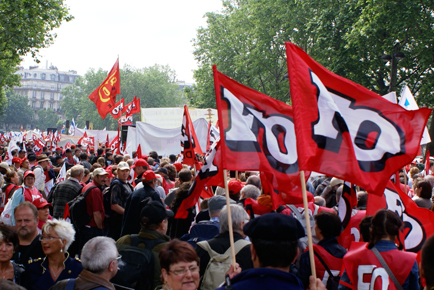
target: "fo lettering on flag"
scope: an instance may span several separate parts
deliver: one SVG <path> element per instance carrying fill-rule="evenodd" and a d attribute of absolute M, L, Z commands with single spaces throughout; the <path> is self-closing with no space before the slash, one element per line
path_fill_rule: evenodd
<path fill-rule="evenodd" d="M 95 104 L 100 115 L 104 119 L 109 112 L 115 107 L 116 99 L 117 94 L 120 94 L 120 84 L 119 63 L 119 59 L 117 59 L 116 63 L 115 63 L 104 82 L 93 92 L 89 95 L 89 99 Z"/>
<path fill-rule="evenodd" d="M 302 49 L 288 42 L 286 46 L 290 88 L 294 111 L 295 132 L 297 137 L 297 150 L 300 170 L 309 170 L 331 175 L 360 186 L 371 193 L 382 194 L 390 176 L 400 168 L 411 162 L 418 152 L 419 144 L 431 110 L 425 108 L 409 112 L 397 104 L 393 104 L 371 91 L 359 85 L 337 75 L 327 70 L 312 59 Z"/>
<path fill-rule="evenodd" d="M 187 106 L 185 104 L 184 109 L 184 113 L 181 131 L 182 138 L 181 143 L 183 158 L 183 164 L 193 165 L 197 163 L 198 161 L 196 157 L 196 153 L 203 155 L 202 151 L 195 132 L 193 124 L 191 120 Z"/>
<path fill-rule="evenodd" d="M 122 98 L 119 102 L 115 104 L 115 106 L 110 112 L 114 119 L 119 119 L 117 118 L 121 117 L 122 113 L 124 109 L 124 98 Z"/>

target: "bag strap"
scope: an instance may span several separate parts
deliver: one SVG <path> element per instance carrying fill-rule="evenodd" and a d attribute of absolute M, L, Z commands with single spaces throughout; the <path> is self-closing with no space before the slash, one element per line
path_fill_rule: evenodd
<path fill-rule="evenodd" d="M 236 256 L 245 246 L 252 244 L 250 242 L 243 239 L 241 239 L 234 243 L 234 250 Z M 229 255 L 231 251 L 231 250 L 230 246 L 225 252 L 224 255 Z"/>
<path fill-rule="evenodd" d="M 97 186 L 92 186 L 88 188 L 83 194 L 84 197 L 88 196 L 87 195 L 92 189 L 97 188 Z"/>
<path fill-rule="evenodd" d="M 291 204 L 290 204 L 288 205 L 287 205 L 291 210 L 294 214 L 295 215 L 296 215 L 298 219 L 302 219 L 303 217 L 295 205 Z"/>
<path fill-rule="evenodd" d="M 210 256 L 210 262 L 213 257 L 220 255 L 220 254 L 214 251 L 210 246 L 208 242 L 209 241 L 202 241 L 197 243 L 197 246 L 199 246 L 206 251 L 207 251 Z"/>
<path fill-rule="evenodd" d="M 403 288 L 396 278 L 392 271 L 390 269 L 382 256 L 379 252 L 374 246 L 371 250 L 375 255 L 384 269 L 385 269 L 388 274 L 390 278 L 393 282 L 395 286 L 398 290 L 403 290 Z"/>
<path fill-rule="evenodd" d="M 317 257 L 323 266 L 324 266 L 330 277 L 334 277 L 334 276 L 331 271 L 327 265 L 321 257 L 315 250 L 314 252 L 315 256 Z"/>
<path fill-rule="evenodd" d="M 130 236 L 131 238 L 131 246 L 139 247 L 137 246 L 141 243 L 145 244 L 145 249 L 148 249 L 152 251 L 152 250 L 157 244 L 167 242 L 161 239 L 155 239 L 149 240 L 141 238 L 138 234 L 134 234 Z"/>
<path fill-rule="evenodd" d="M 73 290 L 75 285 L 75 281 L 76 279 L 74 278 L 70 278 L 72 279 L 68 279 L 68 281 L 65 287 L 65 290 Z"/>

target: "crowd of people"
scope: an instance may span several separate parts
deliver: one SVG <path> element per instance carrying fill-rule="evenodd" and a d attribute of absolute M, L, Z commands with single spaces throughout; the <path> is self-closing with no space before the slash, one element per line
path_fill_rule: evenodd
<path fill-rule="evenodd" d="M 114 154 L 107 148 L 90 149 L 88 154 L 80 145 L 65 149 L 58 146 L 53 153 L 46 148 L 38 155 L 22 144 L 21 149 L 13 153 L 12 165 L 0 162 L 1 203 L 0 244 L 0 289 L 56 290 L 61 289 L 163 289 L 167 290 L 198 289 L 417 289 L 434 287 L 434 263 L 430 257 L 434 247 L 434 238 L 428 238 L 422 250 L 420 266 L 414 253 L 403 251 L 396 242 L 404 223 L 396 213 L 386 209 L 380 210 L 373 216 L 366 216 L 367 193 L 361 190 L 357 193 L 358 203 L 354 211 L 360 233 L 360 241 L 353 242 L 348 250 L 339 241 L 343 226 L 337 212 L 343 186 L 343 180 L 320 175 L 307 181 L 310 213 L 314 243 L 313 247 L 316 277 L 312 276 L 311 265 L 306 239 L 306 221 L 299 198 L 272 211 L 270 195 L 264 194 L 258 172 L 230 172 L 228 187 L 230 200 L 228 205 L 223 187 L 212 187 L 213 197 L 200 200 L 197 206 L 189 207 L 187 219 L 175 218 L 188 194 L 195 176 L 194 169 L 182 164 L 181 157 L 173 154 L 164 158 L 154 151 L 144 156 Z M 408 173 L 401 172 L 401 187 L 420 207 L 432 209 L 432 199 L 434 161 L 428 172 L 422 172 L 424 167 L 416 162 L 409 165 Z M 67 171 L 65 180 L 56 180 L 63 165 Z M 232 260 L 231 235 L 234 243 L 235 265 Z M 0 146 L 0 155 L 4 154 L 4 148 Z M 229 225 L 228 212 L 233 225 Z"/>

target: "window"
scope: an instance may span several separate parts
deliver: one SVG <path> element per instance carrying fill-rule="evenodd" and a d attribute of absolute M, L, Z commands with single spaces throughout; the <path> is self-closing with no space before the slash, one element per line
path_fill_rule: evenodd
<path fill-rule="evenodd" d="M 35 72 L 33 75 L 34 78 L 37 78 L 37 74 Z"/>
<path fill-rule="evenodd" d="M 44 89 L 44 84 L 41 84 L 41 89 Z"/>
<path fill-rule="evenodd" d="M 44 100 L 44 92 L 41 92 L 41 99 Z"/>
<path fill-rule="evenodd" d="M 32 97 L 35 98 L 36 98 L 36 91 L 32 91 Z"/>
<path fill-rule="evenodd" d="M 62 81 L 63 83 L 64 79 L 64 75 L 59 75 L 60 81 Z"/>
<path fill-rule="evenodd" d="M 54 100 L 54 93 L 50 93 L 50 100 Z"/>
<path fill-rule="evenodd" d="M 40 106 L 39 106 L 42 110 L 44 102 L 40 102 Z"/>
<path fill-rule="evenodd" d="M 75 77 L 74 76 L 70 76 L 70 82 L 73 83 L 74 83 Z"/>
<path fill-rule="evenodd" d="M 54 82 L 55 78 L 55 74 L 51 74 L 50 76 L 51 80 L 53 80 Z"/>
<path fill-rule="evenodd" d="M 44 73 L 41 74 L 41 79 L 44 80 L 46 79 L 46 74 Z"/>
<path fill-rule="evenodd" d="M 52 110 L 53 108 L 53 103 L 50 103 L 49 106 Z"/>
<path fill-rule="evenodd" d="M 35 108 L 35 102 L 33 100 L 31 103 L 31 107 L 34 108 Z"/>
<path fill-rule="evenodd" d="M 59 101 L 62 101 L 63 97 L 60 93 L 59 96 Z"/>
<path fill-rule="evenodd" d="M 51 86 L 52 91 L 53 90 L 55 89 L 55 85 L 53 83 Z"/>

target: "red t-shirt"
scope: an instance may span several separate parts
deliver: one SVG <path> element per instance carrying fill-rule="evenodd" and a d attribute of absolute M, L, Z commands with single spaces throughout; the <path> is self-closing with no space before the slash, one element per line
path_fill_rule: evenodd
<path fill-rule="evenodd" d="M 102 220 L 103 223 L 104 217 L 105 212 L 104 214 L 103 198 L 102 193 L 99 187 L 95 187 L 97 188 L 94 188 L 87 194 L 86 199 L 87 212 L 90 217 L 91 215 L 92 218 L 88 226 L 93 227 L 97 227 L 97 226 L 94 220 L 93 216 L 93 212 L 97 212 L 98 210 L 101 214 Z M 82 190 L 82 192 L 85 192 L 89 187 L 93 186 L 97 186 L 94 182 L 93 180 L 92 182 L 86 185 Z"/>

